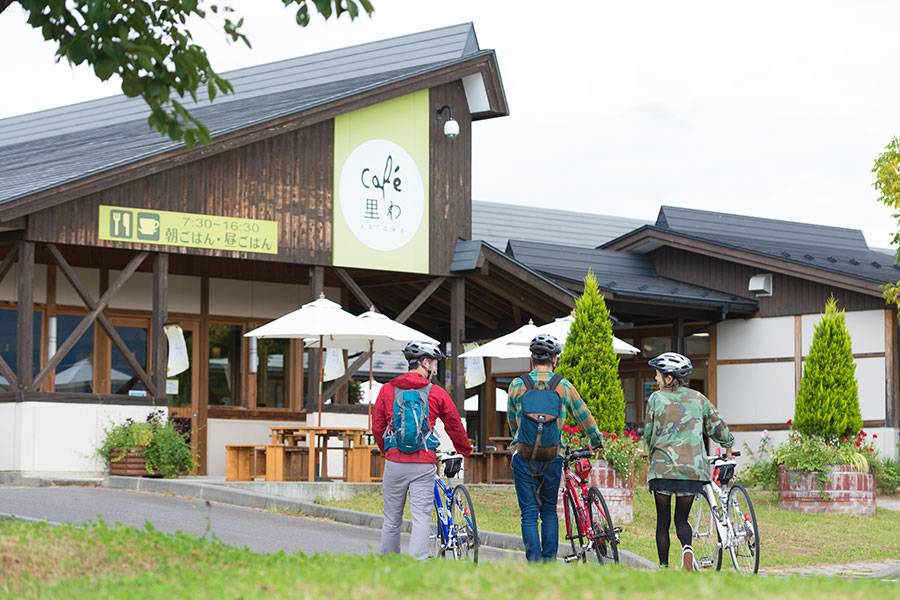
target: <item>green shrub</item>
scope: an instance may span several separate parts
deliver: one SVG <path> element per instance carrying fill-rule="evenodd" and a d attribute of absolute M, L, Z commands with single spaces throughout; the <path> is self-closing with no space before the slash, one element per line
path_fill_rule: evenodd
<path fill-rule="evenodd" d="M 827 441 L 835 441 L 843 437 L 850 438 L 862 429 L 863 424 L 859 404 L 858 388 L 855 376 L 855 366 L 851 346 L 851 338 L 846 326 L 844 310 L 838 310 L 836 300 L 831 296 L 826 305 L 826 311 L 821 321 L 816 325 L 812 344 L 805 364 L 795 405 L 794 429 L 805 435 L 820 437 Z"/>
<path fill-rule="evenodd" d="M 188 436 L 178 431 L 172 422 L 164 419 L 165 412 L 160 410 L 150 414 L 144 422 L 137 422 L 130 418 L 125 421 L 106 430 L 97 452 L 108 470 L 110 463 L 122 460 L 129 452 L 140 451 L 144 457 L 147 471 L 151 474 L 159 474 L 165 477 L 175 477 L 189 472 L 195 467 Z"/>
<path fill-rule="evenodd" d="M 875 477 L 876 485 L 880 493 L 887 494 L 893 494 L 900 486 L 900 462 L 893 459 L 876 460 L 873 464 L 873 473 Z"/>
<path fill-rule="evenodd" d="M 743 454 L 750 459 L 750 463 L 739 470 L 738 475 L 741 482 L 749 486 L 770 490 L 777 490 L 777 466 L 773 458 L 772 442 L 767 432 L 764 432 L 758 450 L 754 453 L 747 444 L 743 445 Z"/>
<path fill-rule="evenodd" d="M 599 290 L 596 277 L 590 270 L 584 278 L 584 292 L 576 302 L 573 321 L 557 370 L 572 383 L 584 399 L 600 430 L 619 434 L 623 433 L 625 404 L 623 391 L 619 379 L 619 360 L 613 348 L 613 334 L 609 311 Z"/>

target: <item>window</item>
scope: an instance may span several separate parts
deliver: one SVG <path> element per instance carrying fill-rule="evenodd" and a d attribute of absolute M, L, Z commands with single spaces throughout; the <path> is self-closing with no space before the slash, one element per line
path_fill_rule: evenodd
<path fill-rule="evenodd" d="M 55 388 L 56 392 L 79 393 L 93 393 L 93 364 L 94 342 L 94 326 L 92 323 L 71 350 L 62 360 L 57 367 L 55 377 Z M 83 316 L 67 315 L 58 315 L 57 320 L 57 347 L 61 347 L 82 320 Z"/>
<path fill-rule="evenodd" d="M 708 356 L 710 351 L 710 338 L 709 333 L 703 332 L 686 336 L 685 341 L 685 348 L 687 356 Z"/>
<path fill-rule="evenodd" d="M 641 341 L 641 348 L 642 356 L 650 357 L 651 358 L 672 350 L 671 344 L 672 340 L 670 336 L 652 336 L 650 337 L 644 337 Z"/>
<path fill-rule="evenodd" d="M 0 310 L 0 354 L 14 372 L 17 368 L 17 310 L 4 308 Z M 34 310 L 33 317 L 33 375 L 39 373 L 41 345 L 41 313 Z M 7 390 L 12 389 L 8 381 L 0 374 L 0 389 Z"/>
<path fill-rule="evenodd" d="M 638 402 L 636 384 L 636 378 L 630 377 L 619 380 L 623 389 L 625 404 L 625 423 L 634 426 L 638 421 Z"/>
<path fill-rule="evenodd" d="M 242 329 L 240 325 L 210 323 L 209 328 L 208 371 L 208 399 L 209 405 L 218 406 L 241 406 L 241 397 L 242 348 L 243 346 Z"/>
<path fill-rule="evenodd" d="M 111 354 L 110 388 L 113 394 L 126 394 L 138 396 L 146 396 L 146 387 L 128 363 L 123 355 L 113 343 Z M 146 327 L 115 326 L 116 330 L 141 367 L 146 371 L 147 365 L 148 331 Z"/>
<path fill-rule="evenodd" d="M 287 407 L 287 390 L 286 367 L 289 363 L 289 353 L 290 341 L 286 339 L 258 339 L 257 344 L 258 361 L 256 383 L 256 403 L 257 407 L 282 408 Z"/>

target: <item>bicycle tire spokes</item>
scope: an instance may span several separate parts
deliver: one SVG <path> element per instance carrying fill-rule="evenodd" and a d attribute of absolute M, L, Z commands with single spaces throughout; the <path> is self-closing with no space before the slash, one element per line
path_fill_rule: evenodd
<path fill-rule="evenodd" d="M 733 533 L 732 543 L 729 549 L 735 570 L 744 573 L 757 573 L 759 564 L 759 532 L 753 505 L 748 493 L 742 485 L 735 485 L 730 489 L 727 499 L 727 515 L 730 520 Z"/>

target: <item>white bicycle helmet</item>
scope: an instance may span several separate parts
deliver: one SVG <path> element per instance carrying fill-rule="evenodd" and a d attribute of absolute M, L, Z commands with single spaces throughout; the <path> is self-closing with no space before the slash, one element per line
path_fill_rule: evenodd
<path fill-rule="evenodd" d="M 687 378 L 693 370 L 693 366 L 691 360 L 685 356 L 674 352 L 666 352 L 648 361 L 648 364 L 658 370 L 665 375 L 672 375 L 682 379 Z"/>

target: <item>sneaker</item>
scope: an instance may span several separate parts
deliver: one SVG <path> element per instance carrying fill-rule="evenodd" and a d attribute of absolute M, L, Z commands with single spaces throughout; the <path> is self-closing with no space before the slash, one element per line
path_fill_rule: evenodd
<path fill-rule="evenodd" d="M 692 547 L 689 545 L 683 547 L 682 554 L 682 569 L 686 571 L 694 571 L 694 556 Z"/>

